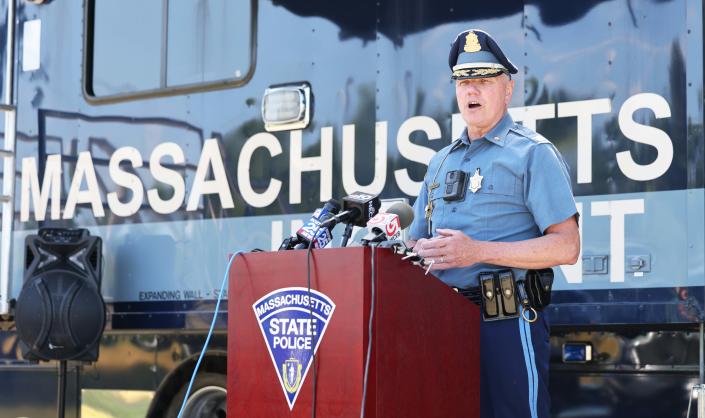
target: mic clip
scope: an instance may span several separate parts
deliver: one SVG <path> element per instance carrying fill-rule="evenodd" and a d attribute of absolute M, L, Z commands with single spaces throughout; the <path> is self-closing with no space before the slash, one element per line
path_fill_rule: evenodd
<path fill-rule="evenodd" d="M 420 267 L 425 268 L 425 275 L 428 275 L 433 264 L 435 260 L 427 261 L 416 253 L 411 248 L 407 247 L 403 241 L 397 240 L 392 241 L 386 241 L 380 244 L 381 247 L 386 248 L 391 248 L 395 254 L 402 255 L 402 260 L 409 260 L 412 264 Z"/>
<path fill-rule="evenodd" d="M 368 235 L 361 239 L 361 246 L 369 246 L 373 244 L 378 244 L 376 245 L 382 248 L 393 248 L 386 246 L 382 246 L 383 243 L 390 242 L 385 240 L 385 232 L 381 232 L 377 234 L 373 233 L 368 234 Z"/>
<path fill-rule="evenodd" d="M 279 248 L 279 251 L 286 250 L 292 250 L 298 243 L 299 245 L 299 240 L 295 237 L 287 237 L 282 243 Z"/>
<path fill-rule="evenodd" d="M 393 250 L 396 254 L 401 254 L 403 253 L 397 252 L 397 248 L 407 248 L 404 242 L 400 240 L 384 240 L 386 241 L 379 242 L 378 247 L 381 248 L 389 248 Z"/>

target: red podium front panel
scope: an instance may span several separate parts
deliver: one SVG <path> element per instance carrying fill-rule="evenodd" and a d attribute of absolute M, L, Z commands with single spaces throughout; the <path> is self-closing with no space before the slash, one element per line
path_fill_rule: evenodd
<path fill-rule="evenodd" d="M 376 250 L 374 266 L 374 286 L 372 282 L 372 248 L 353 248 L 314 250 L 311 259 L 311 289 L 322 294 L 313 306 L 320 307 L 329 299 L 335 306 L 325 328 L 323 311 L 313 326 L 320 335 L 316 361 L 305 374 L 297 381 L 294 354 L 290 364 L 281 340 L 274 343 L 268 332 L 290 332 L 284 345 L 303 345 L 302 333 L 309 331 L 306 310 L 298 308 L 298 321 L 283 319 L 273 323 L 269 311 L 253 309 L 253 305 L 270 294 L 278 295 L 282 288 L 307 288 L 306 250 L 270 253 L 249 253 L 237 258 L 231 271 L 229 290 L 228 357 L 228 415 L 234 417 L 310 417 L 312 413 L 313 381 L 316 380 L 315 408 L 318 417 L 360 417 L 370 306 L 374 287 L 374 304 L 371 359 L 365 407 L 366 417 L 479 417 L 479 313 L 477 307 L 436 279 L 385 249 Z M 279 346 L 279 358 L 269 353 L 271 344 Z M 287 289 L 290 301 L 303 291 Z M 284 297 L 267 304 L 274 309 Z M 262 328 L 258 319 L 269 319 Z"/>

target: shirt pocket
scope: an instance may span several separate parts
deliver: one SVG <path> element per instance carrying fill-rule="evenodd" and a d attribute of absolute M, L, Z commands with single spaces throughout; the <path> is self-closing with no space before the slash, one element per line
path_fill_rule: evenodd
<path fill-rule="evenodd" d="M 490 169 L 489 175 L 485 176 L 482 186 L 478 192 L 479 194 L 494 195 L 515 196 L 520 195 L 522 188 L 522 179 L 514 174 L 509 168 L 501 164 L 493 163 Z"/>

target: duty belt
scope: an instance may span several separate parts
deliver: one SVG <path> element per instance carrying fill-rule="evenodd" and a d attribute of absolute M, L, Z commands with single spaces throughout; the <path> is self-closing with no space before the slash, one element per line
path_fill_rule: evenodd
<path fill-rule="evenodd" d="M 515 278 L 512 270 L 507 269 L 503 270 L 483 272 L 479 274 L 479 286 L 465 289 L 453 288 L 458 292 L 477 305 L 481 306 L 483 321 L 492 321 L 516 318 L 520 316 L 528 322 L 535 322 L 538 317 L 538 312 L 550 304 L 550 300 L 553 277 L 553 269 L 528 270 L 525 277 Z"/>
<path fill-rule="evenodd" d="M 465 289 L 454 287 L 453 289 L 460 294 L 478 306 L 481 305 L 481 298 L 482 298 L 479 285 L 478 287 L 473 287 Z"/>

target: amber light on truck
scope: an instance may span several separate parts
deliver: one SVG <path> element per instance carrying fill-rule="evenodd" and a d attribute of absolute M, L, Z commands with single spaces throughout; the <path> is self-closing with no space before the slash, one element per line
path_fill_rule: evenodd
<path fill-rule="evenodd" d="M 295 83 L 291 84 L 274 85 L 265 90 L 262 103 L 262 117 L 265 124 L 265 129 L 270 132 L 277 131 L 298 129 L 302 129 L 308 126 L 311 118 L 311 104 L 312 98 L 310 85 L 307 83 Z"/>

